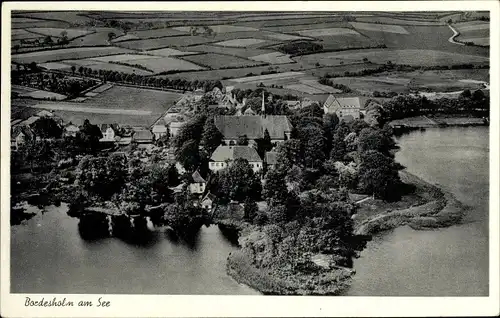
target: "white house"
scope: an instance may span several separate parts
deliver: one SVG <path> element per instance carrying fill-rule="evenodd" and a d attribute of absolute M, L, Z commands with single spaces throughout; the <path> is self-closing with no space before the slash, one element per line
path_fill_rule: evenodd
<path fill-rule="evenodd" d="M 263 162 L 257 152 L 253 147 L 245 146 L 226 146 L 220 145 L 214 152 L 211 157 L 209 164 L 209 169 L 212 171 L 218 171 L 227 167 L 236 159 L 243 159 L 247 160 L 251 167 L 254 172 L 260 171 L 263 167 Z"/>
<path fill-rule="evenodd" d="M 168 131 L 167 127 L 164 125 L 157 124 L 152 127 L 152 133 L 154 134 L 155 138 L 155 140 L 157 140 L 166 135 L 167 135 Z"/>
<path fill-rule="evenodd" d="M 169 128 L 170 134 L 172 137 L 177 135 L 180 129 L 185 123 L 186 122 L 184 122 L 173 121 L 169 123 Z"/>
<path fill-rule="evenodd" d="M 100 127 L 101 132 L 103 137 L 100 140 L 100 142 L 114 142 L 115 140 L 116 132 L 116 128 L 118 128 L 114 125 L 106 124 L 102 124 Z"/>
<path fill-rule="evenodd" d="M 349 121 L 355 120 L 360 118 L 360 113 L 361 105 L 359 97 L 335 97 L 334 95 L 330 95 L 323 105 L 324 110 L 325 114 L 331 114 L 335 113 L 340 120 Z"/>
<path fill-rule="evenodd" d="M 73 124 L 70 121 L 64 128 L 64 130 L 63 135 L 65 136 L 76 137 L 76 135 L 79 131 L 80 130 L 78 126 Z"/>
<path fill-rule="evenodd" d="M 206 186 L 206 182 L 199 173 L 200 172 L 196 171 L 191 175 L 192 179 L 190 185 L 189 184 L 190 193 L 195 194 L 203 194 L 205 190 Z"/>
<path fill-rule="evenodd" d="M 213 209 L 216 198 L 215 195 L 214 195 L 209 192 L 202 200 L 201 203 L 201 207 L 206 210 L 210 212 Z"/>

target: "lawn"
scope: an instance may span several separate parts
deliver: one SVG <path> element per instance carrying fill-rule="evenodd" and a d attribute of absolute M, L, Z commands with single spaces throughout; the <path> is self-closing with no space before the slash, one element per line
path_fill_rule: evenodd
<path fill-rule="evenodd" d="M 166 37 L 150 39 L 138 40 L 127 41 L 116 43 L 121 47 L 136 50 L 149 50 L 168 47 L 178 47 L 194 45 L 212 42 L 216 41 L 212 38 L 208 37 L 185 35 L 187 36 L 178 36 Z"/>
<path fill-rule="evenodd" d="M 69 59 L 80 59 L 101 56 L 124 53 L 130 52 L 130 50 L 114 47 L 83 47 L 81 48 L 73 48 L 49 50 L 17 54 L 12 54 L 12 61 L 19 63 L 30 63 L 32 62 L 41 63 L 53 61 L 59 61 Z"/>
<path fill-rule="evenodd" d="M 357 22 L 350 22 L 351 25 L 355 28 L 359 30 L 375 31 L 387 33 L 408 34 L 410 33 L 403 27 L 398 25 L 378 24 L 371 23 Z"/>
<path fill-rule="evenodd" d="M 359 33 L 354 30 L 346 28 L 322 28 L 318 29 L 310 29 L 295 31 L 297 33 L 304 36 L 315 37 L 333 36 L 342 35 L 359 35 Z"/>
<path fill-rule="evenodd" d="M 157 73 L 171 71 L 203 70 L 204 67 L 190 62 L 188 61 L 171 57 L 149 57 L 151 58 L 136 60 L 138 59 L 126 60 L 120 62 L 131 66 L 138 65 L 154 73 Z"/>
<path fill-rule="evenodd" d="M 211 69 L 230 68 L 249 67 L 253 66 L 262 65 L 266 62 L 258 61 L 253 61 L 238 57 L 234 56 L 224 55 L 212 53 L 205 53 L 207 54 L 202 54 L 186 56 L 181 57 L 185 60 L 192 62 L 196 64 L 204 66 Z"/>
<path fill-rule="evenodd" d="M 366 57 L 371 63 L 383 64 L 389 61 L 396 64 L 406 64 L 420 66 L 445 65 L 469 63 L 488 63 L 489 59 L 485 57 L 430 50 L 416 50 L 412 49 L 406 50 L 396 50 L 379 49 L 375 50 L 360 50 L 345 52 L 340 52 L 320 53 L 301 57 L 310 63 L 318 61 L 323 65 L 330 65 L 332 60 L 333 65 L 338 65 L 340 60 L 347 63 L 361 60 Z"/>
<path fill-rule="evenodd" d="M 265 40 L 252 38 L 242 38 L 240 39 L 233 39 L 215 43 L 215 45 L 217 45 L 225 47 L 242 47 L 253 46 L 259 44 L 261 44 L 265 42 Z"/>
<path fill-rule="evenodd" d="M 270 53 L 262 54 L 254 56 L 248 58 L 252 60 L 263 62 L 271 64 L 283 64 L 294 63 L 294 59 L 293 61 L 289 56 L 289 55 L 278 52 L 274 52 Z"/>

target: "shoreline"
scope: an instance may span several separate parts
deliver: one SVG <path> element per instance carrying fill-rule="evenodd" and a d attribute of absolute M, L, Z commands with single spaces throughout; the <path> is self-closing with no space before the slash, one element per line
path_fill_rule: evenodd
<path fill-rule="evenodd" d="M 372 236 L 401 226 L 408 225 L 415 230 L 427 230 L 447 227 L 459 224 L 467 207 L 455 198 L 453 194 L 441 188 L 437 185 L 430 184 L 419 177 L 408 172 L 400 172 L 403 180 L 415 186 L 415 192 L 424 201 L 405 208 L 386 211 L 366 218 L 360 222 L 355 223 L 355 234 Z M 237 282 L 245 285 L 265 295 L 342 295 L 349 288 L 353 276 L 357 272 L 353 269 L 336 267 L 331 267 L 327 270 L 312 274 L 292 275 L 293 279 L 282 279 L 274 274 L 253 265 L 250 259 L 240 250 L 230 253 L 227 259 L 226 270 L 227 274 Z M 306 282 L 310 282 L 319 275 L 321 282 L 325 276 L 330 276 L 327 283 L 320 286 L 309 286 L 305 288 L 299 284 Z M 256 231 L 247 226 L 240 231 Z"/>

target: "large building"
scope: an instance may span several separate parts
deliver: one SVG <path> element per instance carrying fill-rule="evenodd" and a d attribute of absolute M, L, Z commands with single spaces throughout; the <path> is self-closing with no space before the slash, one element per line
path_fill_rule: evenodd
<path fill-rule="evenodd" d="M 239 159 L 243 159 L 247 160 L 251 167 L 254 172 L 260 171 L 263 167 L 263 162 L 257 152 L 253 147 L 243 146 L 219 146 L 214 152 L 211 157 L 209 164 L 209 169 L 214 172 L 225 168 L 229 166 L 234 160 Z"/>
<path fill-rule="evenodd" d="M 291 138 L 290 137 L 292 130 L 292 125 L 287 116 L 281 115 L 269 115 L 265 116 L 247 115 L 241 116 L 216 116 L 214 119 L 216 128 L 222 133 L 224 142 L 229 145 L 235 145 L 239 137 L 246 136 L 250 142 L 251 141 L 264 137 L 264 133 L 267 128 L 272 141 L 277 142 L 284 141 Z"/>
<path fill-rule="evenodd" d="M 331 114 L 335 113 L 339 119 L 348 122 L 360 118 L 360 114 L 361 106 L 359 97 L 336 97 L 331 94 L 325 102 L 323 107 L 325 114 Z"/>

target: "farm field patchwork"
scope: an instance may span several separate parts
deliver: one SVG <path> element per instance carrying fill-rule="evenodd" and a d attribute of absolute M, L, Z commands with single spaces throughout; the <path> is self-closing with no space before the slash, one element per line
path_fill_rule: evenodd
<path fill-rule="evenodd" d="M 77 29 L 53 28 L 31 28 L 29 29 L 25 29 L 28 31 L 37 34 L 41 34 L 46 36 L 57 37 L 61 37 L 63 32 L 66 32 L 67 34 L 68 39 L 72 39 L 76 37 L 82 36 L 94 32 L 92 31 Z"/>
<path fill-rule="evenodd" d="M 36 28 L 39 27 L 48 28 L 52 27 L 59 28 L 69 27 L 70 26 L 67 22 L 59 21 L 46 20 L 34 19 L 30 19 L 30 20 L 22 18 L 19 21 L 19 18 L 12 18 L 11 21 L 11 25 L 12 29 Z"/>
<path fill-rule="evenodd" d="M 277 80 L 293 78 L 301 77 L 305 75 L 305 73 L 301 72 L 283 72 L 285 73 L 280 73 L 263 75 L 247 77 L 231 79 L 230 82 L 243 83 L 257 83 L 262 81 L 271 80 Z"/>
<path fill-rule="evenodd" d="M 453 26 L 460 32 L 464 32 L 478 30 L 489 30 L 490 27 L 488 23 L 474 24 L 462 23 L 458 23 L 460 24 L 454 24 Z"/>
<path fill-rule="evenodd" d="M 467 43 L 468 42 L 473 43 L 477 45 L 485 46 L 489 46 L 490 44 L 490 37 L 461 37 L 461 36 L 456 39 L 459 40 L 461 42 Z"/>
<path fill-rule="evenodd" d="M 81 14 L 77 11 L 50 11 L 28 12 L 23 12 L 19 11 L 17 12 L 13 12 L 12 16 L 16 18 L 28 18 L 39 19 L 58 20 L 62 22 L 79 25 L 84 25 L 89 22 L 93 22 L 93 19 Z"/>
<path fill-rule="evenodd" d="M 332 87 L 319 84 L 317 80 L 312 80 L 302 79 L 297 83 L 284 86 L 284 88 L 297 91 L 303 93 L 313 95 L 329 93 L 341 93 L 341 91 Z"/>
<path fill-rule="evenodd" d="M 249 31 L 258 31 L 258 29 L 256 28 L 243 26 L 231 25 L 211 25 L 207 27 L 210 27 L 215 33 L 219 34 L 224 33 L 238 32 Z M 188 33 L 192 30 L 190 26 L 183 26 L 181 27 L 175 27 L 172 29 L 179 31 Z"/>
<path fill-rule="evenodd" d="M 236 39 L 219 42 L 215 43 L 215 45 L 217 45 L 226 47 L 243 47 L 252 46 L 257 44 L 261 44 L 265 42 L 265 40 L 252 38 L 244 38 L 240 39 Z"/>
<path fill-rule="evenodd" d="M 275 40 L 286 41 L 298 40 L 303 39 L 310 39 L 310 38 L 302 36 L 293 35 L 289 34 L 272 32 L 267 31 L 263 31 L 262 34 L 267 37 Z"/>
<path fill-rule="evenodd" d="M 359 33 L 354 30 L 345 28 L 326 28 L 322 29 L 310 29 L 295 31 L 297 33 L 301 35 L 312 37 L 332 36 L 341 35 L 359 35 Z"/>
<path fill-rule="evenodd" d="M 385 24 L 400 25 L 442 25 L 445 23 L 441 21 L 436 21 L 428 20 L 430 21 L 413 20 L 409 20 L 405 19 L 382 16 L 372 16 L 368 17 L 358 17 L 356 18 L 356 22 L 368 22 Z"/>
<path fill-rule="evenodd" d="M 115 38 L 110 42 L 118 42 L 130 40 L 134 40 L 141 39 L 137 36 L 132 34 L 127 33 L 129 34 L 126 34 Z"/>
<path fill-rule="evenodd" d="M 263 62 L 271 64 L 281 64 L 294 63 L 294 59 L 293 61 L 289 56 L 289 55 L 278 52 L 272 52 L 274 53 L 269 53 L 253 56 L 248 58 L 252 60 Z"/>
<path fill-rule="evenodd" d="M 207 53 L 205 54 L 191 55 L 182 57 L 184 60 L 213 69 L 226 68 L 231 68 L 248 67 L 266 64 L 261 61 L 255 61 L 249 60 L 234 56 L 224 55 L 212 53 Z"/>
<path fill-rule="evenodd" d="M 88 59 L 103 62 L 113 62 L 128 61 L 144 59 L 148 58 L 152 58 L 153 57 L 148 55 L 134 54 L 117 54 L 119 55 L 114 55 L 98 57 L 90 58 Z"/>
<path fill-rule="evenodd" d="M 404 27 L 397 25 L 376 24 L 374 23 L 354 22 L 350 22 L 351 25 L 355 28 L 361 30 L 375 31 L 387 33 L 409 34 L 409 33 Z"/>
<path fill-rule="evenodd" d="M 198 53 L 202 52 L 211 53 L 216 53 L 220 54 L 237 56 L 241 57 L 246 58 L 257 55 L 269 53 L 273 53 L 274 51 L 266 49 L 250 48 L 245 48 L 223 47 L 215 45 L 202 44 L 200 45 L 188 47 L 189 51 L 195 51 Z"/>
<path fill-rule="evenodd" d="M 81 48 L 72 48 L 51 50 L 31 52 L 27 53 L 15 54 L 12 55 L 12 61 L 18 63 L 32 63 L 30 62 L 42 63 L 52 61 L 59 61 L 67 59 L 77 59 L 101 56 L 124 53 L 130 52 L 130 50 L 116 47 L 83 47 Z"/>
<path fill-rule="evenodd" d="M 71 65 L 62 63 L 54 62 L 50 62 L 48 63 L 43 63 L 39 64 L 39 66 L 50 70 L 59 70 L 70 69 L 71 67 Z"/>
<path fill-rule="evenodd" d="M 295 34 L 297 30 L 298 31 L 308 29 L 308 30 L 313 29 L 339 28 L 351 28 L 350 23 L 344 22 L 340 21 L 336 21 L 321 23 L 317 23 L 303 24 L 284 26 L 280 26 L 266 27 L 265 29 L 266 31 L 275 32 L 291 33 Z"/>
<path fill-rule="evenodd" d="M 33 33 L 25 30 L 23 29 L 13 29 L 11 33 L 11 40 L 17 40 L 28 39 L 39 38 L 42 37 L 38 34 Z"/>
<path fill-rule="evenodd" d="M 47 68 L 52 69 L 64 71 L 70 71 L 72 65 L 76 66 L 77 70 L 81 66 L 90 68 L 93 70 L 104 70 L 122 72 L 130 74 L 134 73 L 138 75 L 151 75 L 152 72 L 138 68 L 133 67 L 125 65 L 109 63 L 107 62 L 100 62 L 95 60 L 85 59 L 81 59 L 79 60 L 64 60 L 60 62 L 56 63 L 47 63 L 45 64 Z M 68 66 L 64 68 L 63 65 Z"/>
<path fill-rule="evenodd" d="M 12 85 L 11 90 L 12 92 L 17 93 L 21 96 L 36 99 L 46 99 L 63 100 L 67 98 L 67 96 L 60 94 L 48 91 L 46 91 L 29 87 L 16 85 Z"/>
<path fill-rule="evenodd" d="M 115 33 L 117 37 L 123 34 L 123 32 L 117 29 L 112 28 L 108 28 L 102 27 L 104 28 L 92 28 L 93 33 L 71 40 L 69 45 L 66 47 L 73 47 L 96 46 L 105 46 L 109 45 L 109 41 L 108 34 L 111 33 Z"/>
<path fill-rule="evenodd" d="M 185 35 L 186 33 L 187 32 L 180 31 L 173 28 L 158 28 L 160 29 L 142 30 L 138 31 L 134 31 L 127 33 L 133 36 L 134 36 L 139 39 L 145 39 L 159 37 L 165 37 L 172 36 Z"/>

